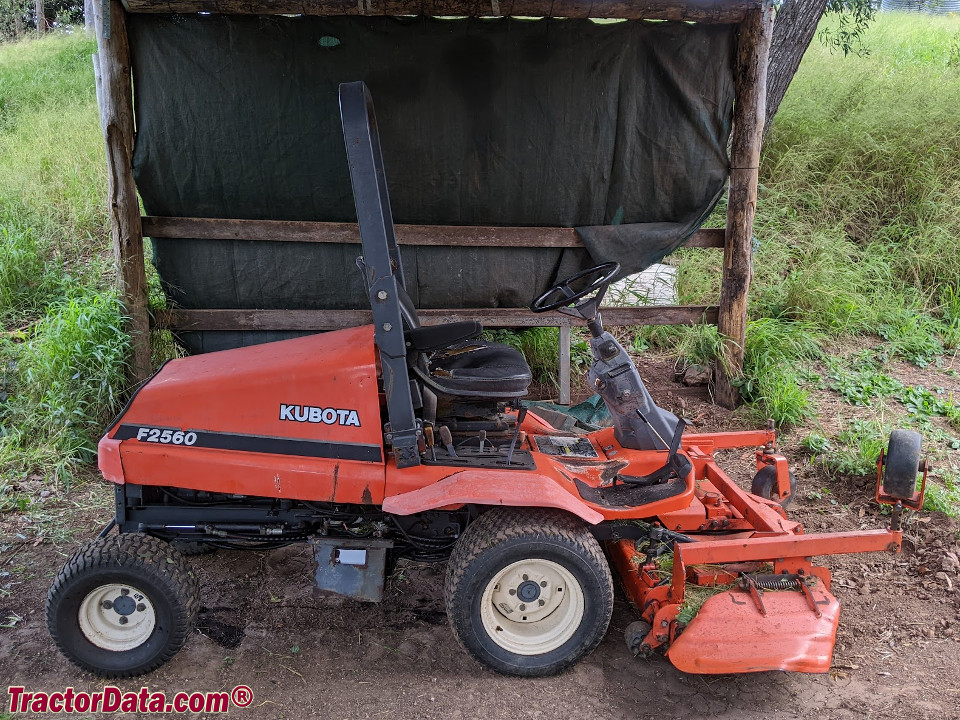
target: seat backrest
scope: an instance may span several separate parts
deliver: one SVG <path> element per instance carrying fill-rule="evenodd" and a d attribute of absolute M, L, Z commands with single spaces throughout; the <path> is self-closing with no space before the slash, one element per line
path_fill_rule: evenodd
<path fill-rule="evenodd" d="M 362 268 L 373 314 L 375 342 L 379 352 L 389 423 L 389 438 L 398 468 L 420 465 L 418 443 L 423 432 L 415 415 L 403 325 L 420 324 L 406 291 L 402 267 L 396 240 L 372 98 L 363 82 L 342 83 L 339 88 L 340 109 L 346 151 L 363 250 Z"/>

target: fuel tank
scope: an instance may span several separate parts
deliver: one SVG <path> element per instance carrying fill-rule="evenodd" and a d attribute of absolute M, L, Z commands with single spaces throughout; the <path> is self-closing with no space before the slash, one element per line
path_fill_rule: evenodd
<path fill-rule="evenodd" d="M 168 361 L 136 394 L 100 443 L 100 468 L 108 480 L 149 485 L 166 485 L 218 492 L 349 503 L 381 503 L 383 496 L 384 473 L 381 420 L 373 326 L 366 326 Z"/>

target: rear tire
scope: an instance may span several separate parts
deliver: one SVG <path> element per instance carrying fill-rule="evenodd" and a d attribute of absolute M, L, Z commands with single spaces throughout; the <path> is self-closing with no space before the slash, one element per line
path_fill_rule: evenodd
<path fill-rule="evenodd" d="M 48 630 L 62 653 L 79 667 L 107 678 L 129 677 L 147 673 L 167 661 L 180 650 L 192 628 L 199 608 L 199 587 L 191 569 L 180 554 L 167 543 L 154 537 L 137 534 L 122 534 L 97 539 L 80 548 L 59 572 L 48 594 L 45 611 Z"/>
<path fill-rule="evenodd" d="M 612 613 L 613 585 L 609 567 L 598 542 L 579 519 L 557 510 L 497 508 L 489 511 L 470 525 L 454 549 L 448 563 L 445 587 L 446 612 L 459 643 L 479 662 L 500 673 L 528 677 L 553 675 L 578 662 L 595 648 L 605 635 Z"/>
<path fill-rule="evenodd" d="M 882 489 L 885 494 L 902 499 L 911 499 L 915 492 L 921 457 L 922 437 L 918 432 L 897 429 L 891 432 L 888 448 L 885 457 L 885 465 L 883 473 Z"/>

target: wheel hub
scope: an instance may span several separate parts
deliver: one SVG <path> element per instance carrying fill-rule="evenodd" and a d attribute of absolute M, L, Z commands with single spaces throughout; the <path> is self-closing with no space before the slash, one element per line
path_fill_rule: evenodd
<path fill-rule="evenodd" d="M 526 580 L 517 587 L 516 594 L 518 599 L 525 603 L 531 603 L 539 598 L 541 589 L 539 584 L 533 581 Z"/>
<path fill-rule="evenodd" d="M 530 559 L 513 563 L 494 575 L 485 588 L 481 601 L 481 619 L 487 632 L 494 641 L 509 651 L 524 655 L 533 655 L 548 652 L 561 646 L 573 636 L 579 626 L 584 614 L 584 598 L 582 589 L 569 570 L 555 562 L 543 559 Z"/>
<path fill-rule="evenodd" d="M 143 592 L 131 585 L 112 583 L 99 586 L 90 591 L 81 603 L 78 612 L 78 623 L 85 637 L 96 646 L 111 651 L 120 652 L 138 647 L 148 640 L 156 627 L 156 614 L 152 603 Z"/>
<path fill-rule="evenodd" d="M 124 616 L 131 615 L 136 609 L 136 603 L 133 598 L 128 595 L 121 595 L 112 601 L 112 609 L 118 614 Z"/>

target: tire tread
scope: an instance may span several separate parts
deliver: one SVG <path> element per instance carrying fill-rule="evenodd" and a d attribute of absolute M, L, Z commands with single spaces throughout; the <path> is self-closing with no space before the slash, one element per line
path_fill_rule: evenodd
<path fill-rule="evenodd" d="M 465 643 L 454 621 L 457 613 L 457 591 L 474 561 L 489 548 L 514 540 L 556 540 L 587 555 L 593 566 L 606 569 L 600 584 L 600 606 L 610 609 L 602 633 L 576 657 L 547 671 L 513 672 L 527 676 L 538 676 L 557 673 L 591 652 L 601 640 L 609 623 L 613 600 L 613 581 L 602 548 L 580 519 L 560 510 L 545 508 L 525 508 L 497 507 L 486 512 L 468 528 L 455 547 L 448 562 L 444 586 L 445 606 L 458 642 L 470 655 L 483 664 L 488 663 Z"/>
<path fill-rule="evenodd" d="M 130 677 L 148 672 L 163 664 L 180 650 L 192 630 L 199 611 L 200 600 L 198 582 L 193 572 L 177 551 L 164 541 L 144 534 L 120 534 L 96 539 L 79 548 L 60 570 L 49 591 L 45 605 L 46 619 L 48 629 L 58 649 L 75 664 L 100 676 L 113 678 Z M 170 589 L 184 611 L 176 615 L 170 638 L 163 651 L 146 664 L 127 671 L 107 672 L 76 657 L 60 637 L 56 625 L 56 613 L 62 594 L 74 579 L 98 567 L 125 566 L 139 564 L 141 571 L 149 574 L 156 581 Z"/>

